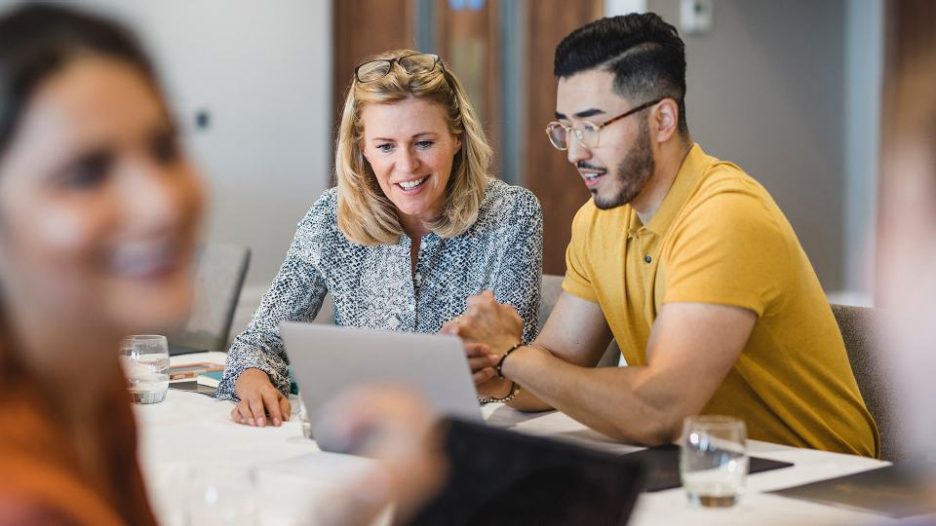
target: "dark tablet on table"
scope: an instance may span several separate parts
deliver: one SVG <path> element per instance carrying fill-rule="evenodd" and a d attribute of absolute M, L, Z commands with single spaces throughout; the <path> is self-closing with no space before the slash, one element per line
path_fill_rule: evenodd
<path fill-rule="evenodd" d="M 449 475 L 443 489 L 410 523 L 418 525 L 516 525 L 520 524 L 555 525 L 563 524 L 626 525 L 642 485 L 643 468 L 641 463 L 621 456 L 540 437 L 536 437 L 459 420 L 450 419 L 443 422 L 444 449 L 449 462 Z"/>

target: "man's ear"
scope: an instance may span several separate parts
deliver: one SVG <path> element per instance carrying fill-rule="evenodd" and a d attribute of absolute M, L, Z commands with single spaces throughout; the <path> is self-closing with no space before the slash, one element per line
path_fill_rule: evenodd
<path fill-rule="evenodd" d="M 655 106 L 651 118 L 655 125 L 657 142 L 661 143 L 669 141 L 674 135 L 678 133 L 679 119 L 679 107 L 676 101 L 669 98 L 665 98 Z"/>

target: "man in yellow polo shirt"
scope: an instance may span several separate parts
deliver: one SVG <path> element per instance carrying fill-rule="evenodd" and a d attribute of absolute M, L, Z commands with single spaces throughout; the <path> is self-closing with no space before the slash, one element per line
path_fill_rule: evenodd
<path fill-rule="evenodd" d="M 877 429 L 858 390 L 831 307 L 791 226 L 766 190 L 737 166 L 710 156 L 691 140 L 685 118 L 685 48 L 675 29 L 652 13 L 597 20 L 571 33 L 556 47 L 555 70 L 558 80 L 556 120 L 546 129 L 554 146 L 566 152 L 594 197 L 574 217 L 563 292 L 540 335 L 530 345 L 518 345 L 523 324 L 513 309 L 496 303 L 489 292 L 469 299 L 469 311 L 444 329 L 463 336 L 481 396 L 524 410 L 557 409 L 614 438 L 653 445 L 678 438 L 684 417 L 701 413 L 731 414 L 746 421 L 749 438 L 876 457 L 879 449 Z M 619 345 L 629 367 L 594 368 L 612 336 Z"/>

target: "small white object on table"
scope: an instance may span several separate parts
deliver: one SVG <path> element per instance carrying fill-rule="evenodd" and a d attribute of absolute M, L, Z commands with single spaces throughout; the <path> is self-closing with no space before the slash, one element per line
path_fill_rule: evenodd
<path fill-rule="evenodd" d="M 303 437 L 301 425 L 295 415 L 280 427 L 256 428 L 234 423 L 228 416 L 234 404 L 199 394 L 170 389 L 165 402 L 149 405 L 135 405 L 140 441 L 140 458 L 160 520 L 169 525 L 180 523 L 183 506 L 179 480 L 191 467 L 215 463 L 236 463 L 283 476 L 276 488 L 260 487 L 261 494 L 273 494 L 274 506 L 261 499 L 262 524 L 302 524 L 312 506 L 321 505 L 341 483 L 360 474 L 369 461 L 357 457 L 321 452 L 314 442 Z M 680 524 L 707 525 L 739 525 L 884 524 L 890 522 L 886 517 L 767 494 L 763 492 L 883 467 L 887 462 L 862 457 L 811 450 L 749 440 L 748 449 L 751 455 L 791 463 L 795 466 L 748 476 L 746 493 L 734 508 L 704 509 L 691 507 L 682 488 L 642 494 L 630 524 L 638 526 Z M 526 414 L 501 405 L 488 405 L 482 411 L 489 424 L 531 434 L 569 441 L 612 452 L 627 453 L 641 448 L 615 442 L 558 412 Z M 202 353 L 172 357 L 172 365 L 178 365 L 203 361 L 224 363 L 225 353 Z"/>

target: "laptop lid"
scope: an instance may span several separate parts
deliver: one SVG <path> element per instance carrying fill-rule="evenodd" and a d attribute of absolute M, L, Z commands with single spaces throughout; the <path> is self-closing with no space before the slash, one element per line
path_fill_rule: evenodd
<path fill-rule="evenodd" d="M 281 322 L 280 331 L 304 403 L 312 424 L 313 436 L 318 427 L 322 405 L 345 389 L 357 385 L 371 383 L 394 383 L 408 386 L 424 396 L 432 408 L 441 415 L 457 417 L 476 422 L 483 422 L 476 392 L 461 340 L 455 336 L 382 331 L 296 322 Z M 320 449 L 329 450 L 329 445 L 319 442 Z"/>

